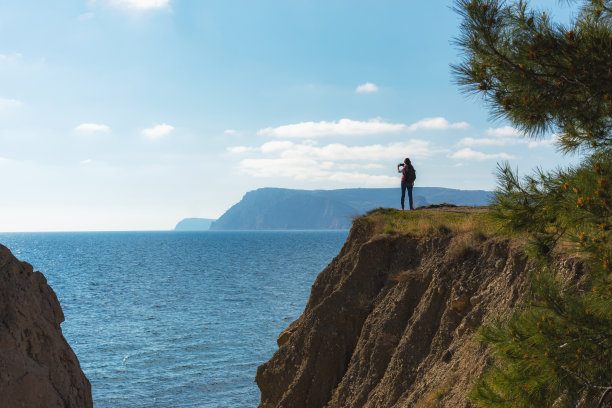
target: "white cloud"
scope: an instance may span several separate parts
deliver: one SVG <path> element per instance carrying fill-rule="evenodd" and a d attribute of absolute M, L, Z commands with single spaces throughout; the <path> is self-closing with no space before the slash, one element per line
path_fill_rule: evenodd
<path fill-rule="evenodd" d="M 429 142 L 417 139 L 412 139 L 406 142 L 401 142 L 391 143 L 384 145 L 378 144 L 362 146 L 348 146 L 344 144 L 334 143 L 322 146 L 318 146 L 310 143 L 302 143 L 298 144 L 288 141 L 273 141 L 265 143 L 259 147 L 236 146 L 226 149 L 232 153 L 260 152 L 266 154 L 274 154 L 286 159 L 294 159 L 298 160 L 304 158 L 320 160 L 337 161 L 357 161 L 390 160 L 407 154 L 411 157 L 418 158 L 422 158 L 429 157 L 433 151 L 430 147 Z"/>
<path fill-rule="evenodd" d="M 224 129 L 224 134 L 232 135 L 236 135 L 238 132 L 236 130 L 232 129 L 226 129 L 225 131 Z"/>
<path fill-rule="evenodd" d="M 557 139 L 557 135 L 552 135 L 551 139 L 537 140 L 530 139 L 522 132 L 510 126 L 506 126 L 501 128 L 491 128 L 487 129 L 486 134 L 494 137 L 490 138 L 474 138 L 470 137 L 462 138 L 457 144 L 457 146 L 495 146 L 514 145 L 521 144 L 526 145 L 530 148 L 539 147 L 549 147 L 553 145 Z"/>
<path fill-rule="evenodd" d="M 227 150 L 228 152 L 233 153 L 239 154 L 248 152 L 253 150 L 254 149 L 246 146 L 234 146 L 232 147 L 228 147 Z"/>
<path fill-rule="evenodd" d="M 14 99 L 0 98 L 0 110 L 6 110 L 4 109 L 14 108 L 22 106 L 22 102 L 18 100 Z"/>
<path fill-rule="evenodd" d="M 388 123 L 379 118 L 373 119 L 366 121 L 357 121 L 346 118 L 330 122 L 325 121 L 317 122 L 312 121 L 260 129 L 256 134 L 262 136 L 271 136 L 279 138 L 317 138 L 327 136 L 358 136 L 391 133 L 396 133 L 404 131 L 434 130 L 464 129 L 469 127 L 468 122 L 462 122 L 452 123 L 442 117 L 422 119 L 408 126 L 401 123 Z"/>
<path fill-rule="evenodd" d="M 87 165 L 92 163 L 94 161 L 91 159 L 85 159 L 80 162 L 81 165 Z"/>
<path fill-rule="evenodd" d="M 363 84 L 362 84 L 357 87 L 355 91 L 358 93 L 373 93 L 378 91 L 379 90 L 378 86 L 373 83 L 367 82 Z"/>
<path fill-rule="evenodd" d="M 110 130 L 109 126 L 100 124 L 90 123 L 84 123 L 75 127 L 75 130 L 81 132 L 87 133 L 100 132 L 107 132 Z"/>
<path fill-rule="evenodd" d="M 173 131 L 174 127 L 165 123 L 155 126 L 154 127 L 142 130 L 142 134 L 148 138 L 154 140 L 159 139 L 167 135 Z"/>
<path fill-rule="evenodd" d="M 407 142 L 390 143 L 385 145 L 378 144 L 363 146 L 349 146 L 337 143 L 326 145 L 321 147 L 308 145 L 296 145 L 289 149 L 283 151 L 279 154 L 284 158 L 295 159 L 302 157 L 306 157 L 321 160 L 344 161 L 363 161 L 390 160 L 402 155 L 407 154 L 411 157 L 421 158 L 430 156 L 431 150 L 427 141 L 417 140 L 411 140 Z"/>
<path fill-rule="evenodd" d="M 382 175 L 374 175 L 361 172 L 349 171 L 337 169 L 333 162 L 321 162 L 307 158 L 297 159 L 276 158 L 274 159 L 246 159 L 241 162 L 240 169 L 250 175 L 256 177 L 276 177 L 281 176 L 291 178 L 300 181 L 306 180 L 310 182 L 328 180 L 345 183 L 362 185 L 381 186 L 387 186 L 396 185 L 398 181 L 397 177 Z"/>
<path fill-rule="evenodd" d="M 497 128 L 491 128 L 487 129 L 486 133 L 490 136 L 501 137 L 515 137 L 524 136 L 524 133 L 515 128 L 514 128 L 510 126 L 503 126 L 505 127 Z"/>
<path fill-rule="evenodd" d="M 168 7 L 170 0 L 109 0 L 109 4 L 116 7 L 133 9 L 140 10 L 159 9 Z"/>
<path fill-rule="evenodd" d="M 519 144 L 526 143 L 526 140 L 523 140 L 515 138 L 502 137 L 496 138 L 476 138 L 466 137 L 468 138 L 463 138 L 456 144 L 459 146 L 500 146 L 512 144 Z"/>
<path fill-rule="evenodd" d="M 407 130 L 411 131 L 424 130 L 437 130 L 460 129 L 464 129 L 470 126 L 467 122 L 463 122 L 451 123 L 446 119 L 442 117 L 435 117 L 433 118 L 426 118 L 418 121 L 408 126 Z"/>
<path fill-rule="evenodd" d="M 397 184 L 397 178 L 389 175 L 395 173 L 393 166 L 380 164 L 383 162 L 395 162 L 407 154 L 413 158 L 421 158 L 430 156 L 433 151 L 429 146 L 429 142 L 415 139 L 404 142 L 361 146 L 349 146 L 337 143 L 319 146 L 310 142 L 294 143 L 290 141 L 273 141 L 265 143 L 258 147 L 239 146 L 228 148 L 231 153 L 247 153 L 266 156 L 248 158 L 241 161 L 238 169 L 252 176 L 259 177 L 287 177 L 297 180 L 320 181 L 331 181 L 361 185 L 384 186 Z M 384 174 L 368 174 L 370 173 L 382 170 Z M 388 171 L 383 170 L 388 167 Z"/>
<path fill-rule="evenodd" d="M 488 154 L 470 149 L 471 148 L 464 148 L 450 155 L 451 158 L 456 159 L 479 160 L 479 161 L 493 159 L 508 159 L 506 160 L 514 159 L 514 156 L 512 156 L 502 152 L 503 153 Z"/>
<path fill-rule="evenodd" d="M 270 127 L 259 130 L 256 134 L 260 135 L 271 136 L 281 138 L 314 138 L 326 136 L 354 136 L 371 135 L 385 133 L 396 133 L 405 129 L 405 124 L 396 124 L 384 122 L 380 119 L 374 119 L 367 121 L 357 121 L 345 118 L 337 121 L 329 122 L 325 121 L 317 122 L 304 122 L 276 127 Z"/>
<path fill-rule="evenodd" d="M 264 144 L 260 147 L 260 150 L 264 153 L 271 153 L 281 151 L 285 151 L 293 147 L 294 145 L 292 142 L 288 141 L 272 141 Z"/>

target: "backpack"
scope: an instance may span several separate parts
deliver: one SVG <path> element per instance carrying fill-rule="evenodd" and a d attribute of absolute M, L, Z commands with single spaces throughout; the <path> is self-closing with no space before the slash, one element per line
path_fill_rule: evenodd
<path fill-rule="evenodd" d="M 405 180 L 410 183 L 414 183 L 414 182 L 416 178 L 416 172 L 413 166 L 411 165 L 406 165 L 404 171 Z"/>

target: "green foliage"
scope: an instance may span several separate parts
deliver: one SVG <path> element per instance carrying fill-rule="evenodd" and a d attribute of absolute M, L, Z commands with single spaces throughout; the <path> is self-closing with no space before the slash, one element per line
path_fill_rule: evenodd
<path fill-rule="evenodd" d="M 610 355 L 612 334 L 610 320 L 610 288 L 593 287 L 593 291 L 585 295 L 578 292 L 575 286 L 562 285 L 551 270 L 542 270 L 532 278 L 533 302 L 527 307 L 518 312 L 507 322 L 497 322 L 482 329 L 480 335 L 483 342 L 492 346 L 499 364 L 489 369 L 477 384 L 472 394 L 473 399 L 485 406 L 514 407 L 549 407 L 563 395 L 569 401 L 577 401 L 585 390 L 591 389 L 603 391 L 610 383 L 611 362 Z"/>
<path fill-rule="evenodd" d="M 583 0 L 579 15 L 571 28 L 553 24 L 547 14 L 529 10 L 525 1 L 508 4 L 499 0 L 458 0 L 455 8 L 463 18 L 462 35 L 456 42 L 465 52 L 465 60 L 452 68 L 465 92 L 482 94 L 494 117 L 507 118 L 517 127 L 533 136 L 538 136 L 548 131 L 559 131 L 561 149 L 569 152 L 581 148 L 596 149 L 612 147 L 610 112 L 612 108 L 612 0 Z"/>
<path fill-rule="evenodd" d="M 610 211 L 612 170 L 611 155 L 595 153 L 577 168 L 546 173 L 539 171 L 521 181 L 507 164 L 499 167 L 498 177 L 500 184 L 495 197 L 494 214 L 503 227 L 512 231 L 527 231 L 531 239 L 527 254 L 538 263 L 538 269 L 530 279 L 531 290 L 526 305 L 507 322 L 498 322 L 481 330 L 481 341 L 491 345 L 500 364 L 487 371 L 476 387 L 471 397 L 485 406 L 514 407 L 550 406 L 563 395 L 569 401 L 576 401 L 587 390 L 594 396 L 612 385 L 612 281 L 610 260 L 612 255 L 612 215 Z M 560 280 L 554 270 L 552 250 L 561 239 L 572 242 L 575 250 L 583 253 L 589 266 L 589 271 L 580 291 L 575 283 Z"/>
<path fill-rule="evenodd" d="M 506 231 L 529 234 L 530 240 L 527 253 L 537 266 L 530 280 L 530 292 L 523 307 L 508 321 L 496 323 L 481 329 L 481 341 L 491 345 L 497 360 L 476 385 L 471 397 L 481 405 L 489 407 L 544 407 L 574 404 L 581 398 L 594 407 L 604 392 L 612 388 L 612 216 L 612 0 L 583 0 L 571 28 L 554 24 L 545 13 L 530 10 L 524 0 L 509 4 L 500 0 L 457 0 L 455 9 L 463 16 L 462 33 L 456 43 L 466 52 L 464 61 L 453 68 L 464 91 L 482 95 L 494 117 L 506 119 L 530 136 L 536 138 L 547 132 L 556 132 L 558 149 L 565 152 L 581 152 L 585 157 L 578 167 L 546 172 L 537 169 L 533 175 L 520 179 L 507 163 L 498 166 L 498 186 L 493 207 L 493 216 Z M 588 269 L 580 285 L 560 278 L 555 268 L 554 249 L 569 247 L 582 254 Z"/>
<path fill-rule="evenodd" d="M 495 195 L 492 215 L 509 231 L 527 231 L 531 239 L 530 255 L 535 259 L 549 263 L 551 251 L 561 238 L 571 240 L 580 245 L 580 250 L 597 260 L 597 269 L 612 258 L 610 243 L 612 239 L 612 227 L 610 218 L 612 201 L 612 173 L 611 152 L 598 153 L 591 154 L 579 167 L 551 172 L 543 172 L 537 169 L 534 176 L 527 176 L 521 181 L 516 172 L 512 171 L 507 163 L 498 167 L 498 187 Z"/>

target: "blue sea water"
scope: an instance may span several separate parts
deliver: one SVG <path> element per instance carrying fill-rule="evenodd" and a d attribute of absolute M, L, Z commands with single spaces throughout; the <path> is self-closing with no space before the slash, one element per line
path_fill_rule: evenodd
<path fill-rule="evenodd" d="M 18 233 L 0 233 L 0 242 L 10 248 L 16 257 L 30 263 L 44 274 L 60 300 L 66 319 L 62 326 L 64 335 L 78 356 L 82 368 L 91 382 L 95 407 L 255 407 L 261 398 L 254 380 L 257 366 L 268 360 L 277 348 L 276 339 L 279 333 L 302 312 L 316 276 L 337 255 L 349 231 L 191 232 L 173 232 Z"/>

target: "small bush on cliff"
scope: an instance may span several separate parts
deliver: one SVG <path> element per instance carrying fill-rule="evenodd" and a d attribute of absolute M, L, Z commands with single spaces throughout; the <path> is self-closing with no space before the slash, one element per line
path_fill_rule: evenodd
<path fill-rule="evenodd" d="M 524 307 L 509 320 L 484 327 L 481 333 L 483 341 L 492 345 L 498 363 L 487 371 L 475 387 L 472 397 L 479 405 L 491 407 L 545 407 L 554 404 L 575 404 L 581 397 L 585 406 L 597 406 L 608 391 L 612 393 L 612 215 L 612 0 L 583 0 L 571 28 L 553 24 L 546 14 L 530 10 L 524 1 L 509 4 L 500 0 L 457 0 L 456 8 L 463 18 L 462 33 L 457 42 L 465 52 L 465 60 L 454 68 L 459 83 L 466 91 L 482 95 L 496 117 L 506 119 L 535 139 L 549 130 L 557 133 L 557 147 L 565 153 L 583 153 L 584 159 L 578 167 L 548 172 L 539 171 L 521 180 L 508 163 L 499 166 L 494 212 L 498 220 L 507 231 L 528 233 L 531 239 L 528 254 L 536 263 L 537 269 L 531 279 L 531 291 Z M 576 284 L 562 281 L 556 274 L 552 253 L 560 242 L 573 242 L 573 247 L 584 254 L 589 268 L 585 281 L 578 290 Z"/>

